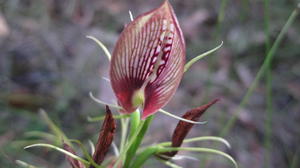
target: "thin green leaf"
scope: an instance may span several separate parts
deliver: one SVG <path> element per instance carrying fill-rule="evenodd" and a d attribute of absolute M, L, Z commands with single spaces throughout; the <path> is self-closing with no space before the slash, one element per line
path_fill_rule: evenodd
<path fill-rule="evenodd" d="M 100 104 L 103 105 L 108 105 L 110 107 L 115 108 L 119 110 L 123 109 L 123 108 L 117 105 L 106 103 L 100 100 L 95 97 L 94 96 L 91 91 L 90 93 L 89 91 L 89 95 L 91 99 L 95 101 L 95 102 Z"/>
<path fill-rule="evenodd" d="M 289 165 L 290 165 L 289 168 L 294 168 L 299 167 L 299 156 L 300 152 L 299 154 L 299 148 L 298 148 L 293 155 L 293 158 L 292 156 L 291 161 Z M 300 8 L 300 2 L 299 4 L 299 10 Z"/>
<path fill-rule="evenodd" d="M 30 132 L 26 132 L 25 135 L 24 133 L 25 137 L 36 137 L 41 138 L 45 140 L 51 141 L 55 141 L 57 138 L 56 136 L 50 133 L 48 133 L 40 131 L 28 131 Z"/>
<path fill-rule="evenodd" d="M 47 124 L 48 126 L 54 134 L 58 137 L 58 141 L 63 141 L 63 142 L 68 144 L 68 145 L 72 146 L 72 145 L 67 137 L 61 129 L 50 119 L 46 112 L 42 109 L 40 110 L 40 114 L 42 118 Z"/>
<path fill-rule="evenodd" d="M 32 165 L 20 160 L 16 160 L 16 164 L 19 166 L 23 167 L 24 168 L 39 168 L 36 166 Z"/>
<path fill-rule="evenodd" d="M 88 140 L 88 141 L 90 148 L 91 152 L 90 152 L 91 154 L 92 156 L 95 151 L 95 146 L 91 140 Z"/>
<path fill-rule="evenodd" d="M 87 118 L 88 122 L 94 122 L 103 121 L 105 117 L 106 116 L 92 117 L 88 116 Z M 113 115 L 114 119 L 121 119 L 130 117 L 131 116 L 126 114 L 122 114 L 120 115 Z"/>
<path fill-rule="evenodd" d="M 223 44 L 223 40 L 220 45 L 202 54 L 197 56 L 191 60 L 187 63 L 186 64 L 184 68 L 184 72 L 185 72 L 195 63 L 199 60 L 205 57 L 206 56 L 207 56 L 219 49 Z"/>
<path fill-rule="evenodd" d="M 130 167 L 136 168 L 140 168 L 151 156 L 157 152 L 158 148 L 157 146 L 151 146 L 149 147 L 144 150 L 139 154 L 137 155 L 135 160 L 132 162 L 132 166 Z"/>
<path fill-rule="evenodd" d="M 159 109 L 159 113 L 160 112 L 173 118 L 183 121 L 193 124 L 206 124 L 207 122 L 208 121 L 198 122 L 194 121 L 183 118 L 175 115 L 162 109 Z"/>
<path fill-rule="evenodd" d="M 27 146 L 31 144 L 39 143 L 42 141 L 40 140 L 19 140 L 11 142 L 10 146 L 11 146 L 16 149 L 23 148 L 25 146 Z"/>
<path fill-rule="evenodd" d="M 208 148 L 204 148 L 188 147 L 166 147 L 164 148 L 160 148 L 158 152 L 159 153 L 169 152 L 176 151 L 184 151 L 201 152 L 205 153 L 216 154 L 222 156 L 226 158 L 234 164 L 235 168 L 238 168 L 238 166 L 235 160 L 229 155 L 221 151 L 213 149 Z"/>
<path fill-rule="evenodd" d="M 199 141 L 215 141 L 220 142 L 224 144 L 229 148 L 231 148 L 231 147 L 228 141 L 223 138 L 214 136 L 201 136 L 203 137 L 198 137 L 186 139 L 182 142 L 184 143 L 187 143 Z M 161 146 L 169 146 L 173 143 L 171 142 L 164 142 L 159 144 Z"/>
<path fill-rule="evenodd" d="M 86 36 L 86 38 L 90 39 L 97 43 L 104 52 L 108 59 L 109 60 L 111 60 L 111 55 L 109 51 L 105 45 L 99 40 L 96 38 L 92 36 Z"/>
<path fill-rule="evenodd" d="M 72 154 L 72 153 L 65 150 L 61 148 L 50 144 L 40 143 L 38 144 L 34 144 L 24 147 L 24 149 L 26 149 L 34 147 L 44 147 L 53 149 L 62 153 L 69 156 L 70 157 L 79 161 L 80 161 L 85 164 L 87 165 L 91 164 L 89 162 L 76 155 Z"/>
<path fill-rule="evenodd" d="M 172 168 L 182 168 L 182 167 L 173 163 L 172 162 L 160 159 L 157 159 L 166 165 Z"/>
<path fill-rule="evenodd" d="M 175 156 L 170 159 L 173 160 L 182 160 L 187 159 L 196 161 L 200 160 L 198 158 L 186 155 L 180 155 L 176 154 Z"/>

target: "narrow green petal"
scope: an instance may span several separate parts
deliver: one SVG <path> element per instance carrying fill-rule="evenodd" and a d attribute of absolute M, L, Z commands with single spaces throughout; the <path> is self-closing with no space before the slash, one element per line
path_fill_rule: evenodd
<path fill-rule="evenodd" d="M 205 57 L 206 56 L 207 56 L 219 49 L 223 44 L 223 40 L 220 45 L 202 54 L 197 56 L 191 60 L 187 63 L 185 64 L 184 71 L 185 72 L 195 63 L 199 60 Z"/>
<path fill-rule="evenodd" d="M 182 142 L 185 143 L 187 143 L 199 141 L 213 141 L 220 142 L 224 144 L 229 148 L 231 148 L 231 147 L 228 141 L 223 138 L 214 136 L 201 136 L 203 137 L 198 137 L 186 139 Z M 173 143 L 171 142 L 162 142 L 164 143 L 160 143 L 159 145 L 164 146 L 169 146 Z"/>
<path fill-rule="evenodd" d="M 104 52 L 108 59 L 111 60 L 111 55 L 109 51 L 105 45 L 99 40 L 96 38 L 92 36 L 86 36 L 86 38 L 90 39 L 97 43 L 101 48 Z"/>
<path fill-rule="evenodd" d="M 186 119 L 183 118 L 175 115 L 162 109 L 159 109 L 159 113 L 160 112 L 164 114 L 179 120 L 187 122 L 193 124 L 206 124 L 207 122 L 206 121 L 202 122 L 198 122 Z"/>

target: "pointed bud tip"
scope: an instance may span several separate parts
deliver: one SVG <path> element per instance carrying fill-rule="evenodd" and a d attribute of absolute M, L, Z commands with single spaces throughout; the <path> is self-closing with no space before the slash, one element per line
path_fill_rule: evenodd
<path fill-rule="evenodd" d="M 217 98 L 208 103 L 197 108 L 195 109 L 199 109 L 206 110 L 207 109 L 222 99 L 218 98 Z"/>
<path fill-rule="evenodd" d="M 106 113 L 111 114 L 111 111 L 108 105 L 105 105 L 106 111 Z"/>
<path fill-rule="evenodd" d="M 173 9 L 172 6 L 168 0 L 166 0 L 156 9 L 164 9 L 169 13 L 172 15 L 174 15 Z"/>
<path fill-rule="evenodd" d="M 209 103 L 207 104 L 210 106 L 211 106 L 220 101 L 222 99 L 219 98 L 217 98 L 215 99 Z"/>
<path fill-rule="evenodd" d="M 168 0 L 165 0 L 161 5 L 160 7 L 169 7 L 170 4 Z"/>

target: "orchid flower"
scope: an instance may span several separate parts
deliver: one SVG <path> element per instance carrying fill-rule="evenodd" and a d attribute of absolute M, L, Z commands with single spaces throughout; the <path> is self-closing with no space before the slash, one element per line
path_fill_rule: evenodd
<path fill-rule="evenodd" d="M 97 99 L 90 92 L 90 97 L 97 102 L 106 105 L 106 116 L 99 119 L 104 120 L 97 141 L 96 146 L 90 142 L 92 156 L 80 141 L 76 140 L 70 140 L 50 119 L 45 113 L 42 113 L 44 119 L 54 134 L 53 136 L 63 141 L 63 148 L 51 144 L 41 143 L 26 146 L 25 149 L 33 147 L 45 147 L 59 151 L 65 155 L 72 168 L 101 168 L 105 167 L 114 168 L 141 168 L 148 159 L 153 156 L 160 161 L 169 166 L 174 167 L 180 167 L 173 163 L 176 154 L 180 151 L 200 152 L 220 155 L 230 160 L 234 165 L 237 168 L 237 164 L 231 156 L 223 152 L 216 149 L 195 147 L 180 147 L 184 143 L 199 141 L 207 141 L 205 140 L 220 142 L 230 147 L 229 143 L 221 137 L 208 136 L 185 139 L 188 133 L 194 125 L 203 123 L 198 121 L 201 116 L 207 109 L 218 101 L 217 99 L 207 104 L 188 111 L 181 118 L 160 108 L 167 104 L 177 89 L 183 75 L 193 63 L 215 51 L 222 46 L 222 44 L 211 50 L 194 58 L 185 65 L 185 43 L 183 35 L 173 10 L 168 0 L 166 0 L 159 7 L 143 14 L 134 19 L 130 11 L 131 22 L 125 27 L 118 40 L 112 55 L 110 53 L 103 43 L 91 36 L 87 37 L 93 40 L 99 45 L 110 60 L 110 81 L 119 105 L 109 104 Z M 171 142 L 167 142 L 156 144 L 141 148 L 140 147 L 149 126 L 153 118 L 153 114 L 159 111 L 180 120 L 173 134 Z M 121 135 L 119 149 L 113 141 L 115 136 L 117 123 L 115 119 L 121 119 Z M 76 143 L 79 147 L 85 157 L 83 158 L 77 155 L 76 150 L 72 147 L 72 143 Z M 112 145 L 117 156 L 105 158 L 111 145 Z M 109 107 L 115 108 L 124 114 L 115 116 L 111 112 Z M 18 164 L 25 166 L 33 166 L 18 160 Z M 140 120 L 139 108 L 142 108 L 142 120 Z M 178 159 L 185 158 L 192 158 L 189 156 L 182 156 Z M 130 130 L 128 129 L 129 120 L 130 122 Z M 126 118 L 130 116 L 130 120 Z"/>
<path fill-rule="evenodd" d="M 137 108 L 142 107 L 143 109 L 142 119 L 144 119 L 156 112 L 170 100 L 178 87 L 184 72 L 185 58 L 185 42 L 176 17 L 172 8 L 168 1 L 165 1 L 161 6 L 149 12 L 140 15 L 125 27 L 118 40 L 112 55 L 110 69 L 110 76 L 112 87 L 117 98 L 119 105 L 123 108 L 122 113 L 133 113 Z"/>

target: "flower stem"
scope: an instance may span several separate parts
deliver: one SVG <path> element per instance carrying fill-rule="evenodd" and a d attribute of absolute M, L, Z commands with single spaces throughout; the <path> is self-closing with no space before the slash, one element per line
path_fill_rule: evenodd
<path fill-rule="evenodd" d="M 150 157 L 157 152 L 158 148 L 158 146 L 152 146 L 148 147 L 144 150 L 138 155 L 137 156 L 133 163 L 132 162 L 132 166 L 130 167 L 139 168 L 150 158 L 148 157 Z"/>
<path fill-rule="evenodd" d="M 129 138 L 131 138 L 133 136 L 137 129 L 139 125 L 140 121 L 140 112 L 141 111 L 137 110 L 135 112 L 130 115 L 130 131 Z"/>
<path fill-rule="evenodd" d="M 141 121 L 136 131 L 133 136 L 129 139 L 124 147 L 123 148 L 125 149 L 120 150 L 120 154 L 118 159 L 115 163 L 113 168 L 117 168 L 120 164 L 121 160 L 123 160 L 126 156 L 128 150 L 134 142 L 140 131 L 141 131 L 145 121 Z M 123 133 L 123 130 L 122 131 Z"/>
<path fill-rule="evenodd" d="M 128 128 L 128 119 L 126 118 L 121 118 L 121 135 L 120 148 L 120 152 L 123 152 L 126 141 L 127 132 Z"/>
<path fill-rule="evenodd" d="M 130 163 L 133 158 L 134 157 L 137 150 L 141 143 L 148 128 L 150 124 L 153 119 L 154 115 L 150 116 L 144 121 L 141 121 L 138 128 L 139 131 L 135 132 L 138 134 L 133 134 L 136 136 L 132 136 L 130 139 L 130 143 L 131 141 L 134 143 L 127 145 L 129 146 L 128 151 L 127 151 L 125 160 L 124 164 L 124 168 L 128 168 L 130 165 Z"/>

